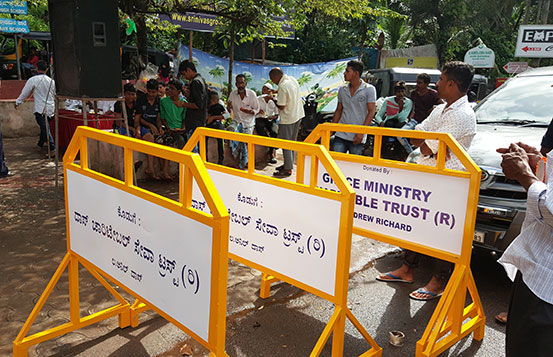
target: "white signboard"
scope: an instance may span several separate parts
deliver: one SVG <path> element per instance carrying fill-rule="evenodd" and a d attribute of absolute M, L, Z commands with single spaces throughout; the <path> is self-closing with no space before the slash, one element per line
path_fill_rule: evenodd
<path fill-rule="evenodd" d="M 334 160 L 356 192 L 353 226 L 402 239 L 411 242 L 459 255 L 461 252 L 469 186 L 469 179 L 386 167 Z M 333 190 L 337 189 L 322 165 L 319 165 L 319 187 Z M 306 157 L 306 167 L 310 167 L 310 157 Z M 309 174 L 306 173 L 305 182 L 309 182 Z"/>
<path fill-rule="evenodd" d="M 335 292 L 335 282 L 341 202 L 302 193 L 212 170 L 208 170 L 215 185 L 230 215 L 229 240 L 229 252 L 250 261 L 278 272 L 333 296 Z M 209 212 L 198 186 L 194 184 L 193 193 L 193 207 Z"/>
<path fill-rule="evenodd" d="M 508 62 L 504 67 L 505 71 L 512 74 L 521 73 L 525 71 L 529 68 L 528 63 L 529 62 Z"/>
<path fill-rule="evenodd" d="M 145 200 L 67 169 L 67 183 L 70 241 L 72 250 L 181 323 L 206 341 L 208 341 L 211 277 L 212 243 L 212 228 Z"/>
<path fill-rule="evenodd" d="M 553 25 L 520 25 L 515 53 L 515 57 L 544 58 L 549 57 L 553 57 Z"/>
<path fill-rule="evenodd" d="M 482 44 L 467 51 L 464 58 L 464 61 L 472 65 L 476 68 L 493 68 L 495 64 L 495 54 L 493 50 L 487 47 L 483 44 Z"/>

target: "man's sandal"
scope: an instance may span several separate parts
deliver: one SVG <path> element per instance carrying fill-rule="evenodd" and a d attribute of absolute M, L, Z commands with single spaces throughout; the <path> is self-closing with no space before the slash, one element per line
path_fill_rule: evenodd
<path fill-rule="evenodd" d="M 410 284 L 414 282 L 413 281 L 405 280 L 401 278 L 398 276 L 394 275 L 389 272 L 386 273 L 382 274 L 381 274 L 376 277 L 376 280 L 383 282 L 389 282 L 406 283 Z"/>

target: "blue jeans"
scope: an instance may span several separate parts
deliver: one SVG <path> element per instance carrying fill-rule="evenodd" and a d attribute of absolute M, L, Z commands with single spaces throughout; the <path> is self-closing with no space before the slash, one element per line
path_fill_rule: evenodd
<path fill-rule="evenodd" d="M 248 144 L 244 142 L 236 141 L 231 141 L 230 146 L 232 154 L 235 159 L 240 158 L 239 165 L 240 169 L 246 169 L 248 165 Z M 252 135 L 254 128 L 254 126 L 245 126 L 241 123 L 238 124 L 234 129 L 232 125 L 228 127 L 235 130 L 234 132 L 247 134 Z"/>
<path fill-rule="evenodd" d="M 50 146 L 50 150 L 53 151 L 55 150 L 55 145 L 50 131 L 47 127 L 48 124 L 46 115 L 41 114 L 37 113 L 34 113 L 35 117 L 35 119 L 40 128 L 40 136 L 39 140 L 37 144 L 39 147 L 43 147 L 44 144 L 47 140 L 47 135 L 48 137 L 49 144 Z"/>
<path fill-rule="evenodd" d="M 195 127 L 194 129 L 188 130 L 186 133 L 186 142 L 190 139 L 193 134 L 195 130 Z M 199 141 L 195 146 L 192 151 L 194 153 L 199 153 Z"/>
<path fill-rule="evenodd" d="M 414 151 L 410 144 L 408 139 L 403 137 L 397 137 L 398 141 L 400 142 L 407 152 L 409 154 Z M 419 123 L 414 119 L 409 119 L 403 126 L 401 129 L 406 130 L 414 130 L 415 126 Z"/>
<path fill-rule="evenodd" d="M 363 143 L 355 144 L 353 144 L 353 141 L 346 140 L 341 138 L 335 135 L 332 147 L 332 151 L 343 153 L 347 153 L 349 151 L 350 154 L 355 155 L 362 155 L 363 151 L 364 145 Z"/>

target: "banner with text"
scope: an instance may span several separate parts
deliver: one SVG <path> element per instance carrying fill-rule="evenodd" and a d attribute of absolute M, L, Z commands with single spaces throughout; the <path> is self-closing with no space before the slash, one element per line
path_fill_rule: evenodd
<path fill-rule="evenodd" d="M 335 160 L 336 163 L 346 177 L 356 194 L 353 225 L 366 230 L 391 236 L 458 255 L 461 253 L 470 179 L 380 166 Z M 338 190 L 323 166 L 319 164 L 318 173 L 318 187 L 331 190 Z M 306 156 L 305 167 L 310 167 L 311 158 Z M 309 173 L 305 172 L 305 182 L 309 182 Z"/>
<path fill-rule="evenodd" d="M 0 0 L 0 13 L 4 13 L 20 15 L 28 15 L 27 1 L 23 0 Z"/>
<path fill-rule="evenodd" d="M 333 296 L 335 292 L 337 256 L 341 202 L 316 196 L 212 170 L 208 171 L 230 215 L 229 240 L 229 253 L 270 269 Z M 210 212 L 198 188 L 194 184 L 192 207 L 206 212 Z"/>
<path fill-rule="evenodd" d="M 69 217 L 69 227 L 71 250 L 87 260 L 192 331 L 205 340 L 208 341 L 210 314 L 212 243 L 213 232 L 212 228 L 131 194 L 67 169 L 67 197 Z"/>
<path fill-rule="evenodd" d="M 191 12 L 187 12 L 184 14 L 179 13 L 163 14 L 158 15 L 159 20 L 168 22 L 179 27 L 184 30 L 189 30 L 203 32 L 216 32 L 217 27 L 221 25 L 221 16 Z M 281 24 L 281 29 L 283 32 L 283 36 L 279 38 L 290 39 L 295 39 L 295 29 L 287 19 L 285 16 L 273 16 L 273 20 Z M 270 38 L 275 36 L 265 36 Z"/>
<path fill-rule="evenodd" d="M 11 33 L 28 33 L 29 29 L 27 20 L 20 20 L 4 18 L 0 18 L 0 32 Z"/>

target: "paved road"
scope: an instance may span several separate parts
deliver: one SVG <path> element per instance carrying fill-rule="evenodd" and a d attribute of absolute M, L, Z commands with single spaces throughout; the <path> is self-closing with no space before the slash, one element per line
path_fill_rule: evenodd
<path fill-rule="evenodd" d="M 428 268 L 421 269 L 417 274 L 415 284 L 389 284 L 377 282 L 374 278 L 378 271 L 385 271 L 400 264 L 400 258 L 389 256 L 378 260 L 374 267 L 368 267 L 354 275 L 350 280 L 349 303 L 351 310 L 383 349 L 383 356 L 413 356 L 415 352 L 415 343 L 421 337 L 425 327 L 436 305 L 436 301 L 427 303 L 410 300 L 407 295 L 416 287 L 423 285 L 430 272 Z M 231 322 L 228 330 L 233 332 L 228 336 L 227 350 L 230 356 L 304 356 L 309 354 L 334 309 L 331 304 L 310 294 L 303 294 L 285 302 L 270 305 Z M 504 326 L 500 326 L 494 321 L 493 316 L 506 308 L 508 302 L 510 283 L 497 263 L 484 259 L 476 258 L 473 264 L 478 287 L 488 318 L 485 337 L 482 343 L 476 342 L 469 336 L 441 355 L 446 356 L 498 356 L 504 354 Z M 345 345 L 344 356 L 357 356 L 367 350 L 368 346 L 354 328 L 348 324 Z M 388 334 L 389 330 L 400 330 L 406 334 L 405 346 L 400 348 L 392 346 L 388 343 Z M 295 289 L 284 284 L 275 290 L 276 295 Z M 330 356 L 330 347 L 328 343 L 322 356 Z"/>

